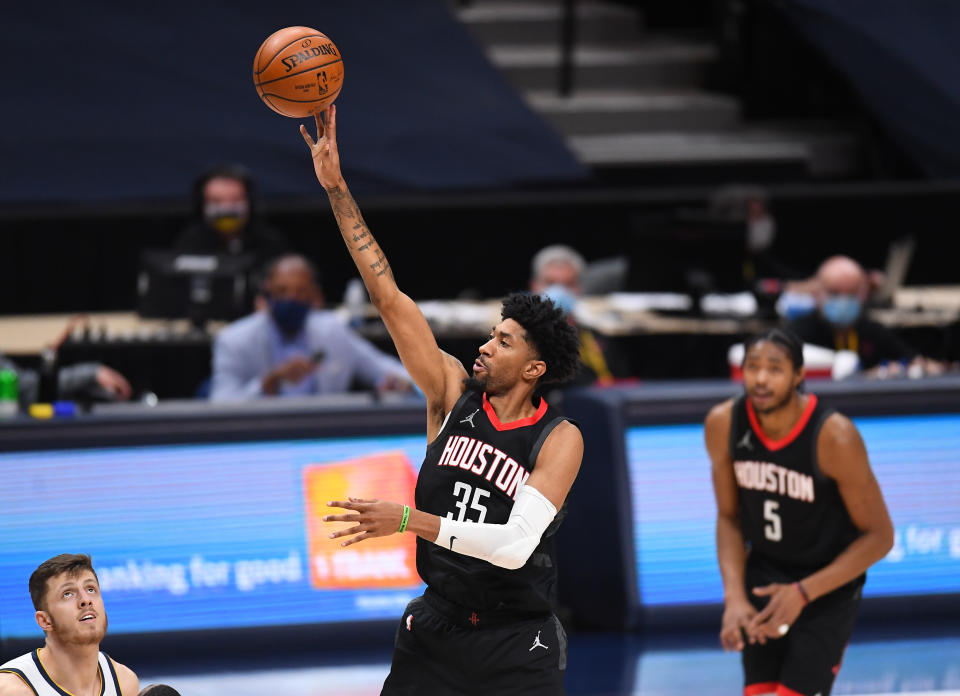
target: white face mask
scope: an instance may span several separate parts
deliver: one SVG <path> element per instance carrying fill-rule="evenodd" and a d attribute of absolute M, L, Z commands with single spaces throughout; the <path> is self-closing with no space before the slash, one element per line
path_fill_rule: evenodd
<path fill-rule="evenodd" d="M 244 225 L 248 217 L 249 211 L 249 205 L 244 201 L 230 203 L 207 203 L 204 207 L 204 216 L 210 226 L 222 233 L 229 234 L 234 233 Z"/>

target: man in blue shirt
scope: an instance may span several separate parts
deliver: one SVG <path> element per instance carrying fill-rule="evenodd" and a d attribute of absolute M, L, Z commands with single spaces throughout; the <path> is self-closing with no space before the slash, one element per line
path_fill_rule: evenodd
<path fill-rule="evenodd" d="M 305 257 L 287 254 L 270 264 L 265 283 L 267 307 L 231 324 L 220 332 L 214 344 L 211 401 L 235 401 L 267 396 L 283 396 L 346 392 L 355 380 L 378 390 L 409 389 L 411 382 L 399 360 L 380 351 L 345 325 L 333 312 L 320 309 L 322 298 L 314 268 Z"/>

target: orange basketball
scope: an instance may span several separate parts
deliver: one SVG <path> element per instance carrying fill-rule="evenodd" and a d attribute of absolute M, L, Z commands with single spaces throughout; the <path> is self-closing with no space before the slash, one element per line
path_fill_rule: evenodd
<path fill-rule="evenodd" d="M 281 115 L 296 118 L 308 117 L 326 108 L 336 99 L 342 87 L 344 67 L 339 51 L 328 37 L 315 29 L 299 26 L 294 26 L 278 30 L 263 42 L 256 54 L 253 65 L 253 78 L 258 94 L 269 107 Z"/>

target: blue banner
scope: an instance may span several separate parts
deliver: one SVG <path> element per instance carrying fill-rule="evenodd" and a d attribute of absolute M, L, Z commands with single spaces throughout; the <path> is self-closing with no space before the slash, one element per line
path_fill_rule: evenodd
<path fill-rule="evenodd" d="M 871 465 L 881 487 L 895 527 L 895 544 L 888 556 L 870 569 L 864 593 L 866 597 L 950 593 L 960 593 L 960 448 L 960 414 L 854 418 L 866 445 Z M 630 427 L 625 434 L 631 490 L 635 558 L 641 603 L 647 605 L 722 603 L 722 586 L 716 559 L 715 538 L 716 506 L 711 482 L 710 463 L 704 448 L 702 424 Z"/>
<path fill-rule="evenodd" d="M 398 618 L 405 604 L 423 590 L 415 569 L 413 535 L 395 535 L 342 549 L 325 535 L 333 526 L 319 520 L 328 500 L 351 495 L 412 503 L 414 482 L 426 447 L 423 435 L 232 444 L 158 446 L 0 454 L 0 589 L 5 599 L 0 609 L 0 638 L 40 636 L 27 588 L 29 576 L 42 561 L 61 553 L 90 553 L 100 580 L 112 634 Z"/>

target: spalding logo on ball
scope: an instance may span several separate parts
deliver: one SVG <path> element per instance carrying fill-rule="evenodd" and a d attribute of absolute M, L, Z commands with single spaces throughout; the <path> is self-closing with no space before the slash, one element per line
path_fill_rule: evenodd
<path fill-rule="evenodd" d="M 309 27 L 295 26 L 278 30 L 263 42 L 256 54 L 253 65 L 253 79 L 259 96 L 273 110 L 282 115 L 295 118 L 308 117 L 328 107 L 338 97 L 343 81 L 343 62 L 338 49 L 326 35 Z"/>

